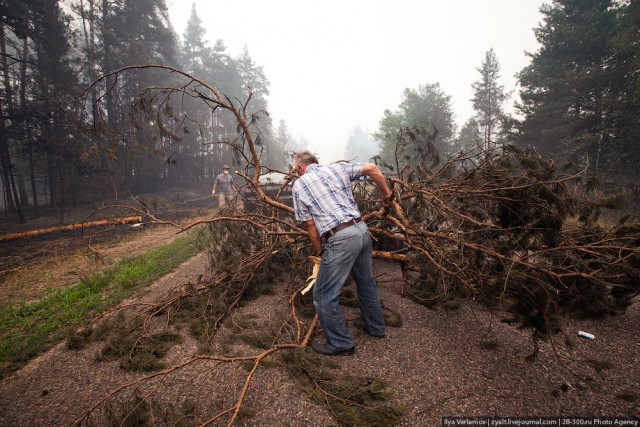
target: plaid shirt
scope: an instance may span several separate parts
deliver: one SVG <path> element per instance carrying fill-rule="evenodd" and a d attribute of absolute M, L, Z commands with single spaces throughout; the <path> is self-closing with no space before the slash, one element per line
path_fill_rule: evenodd
<path fill-rule="evenodd" d="M 292 190 L 295 215 L 296 219 L 301 222 L 313 219 L 320 235 L 321 235 L 338 225 L 361 216 L 352 193 L 350 182 L 358 180 L 362 175 L 363 163 L 335 163 L 327 166 L 312 164 L 308 166 L 304 174 L 295 182 Z"/>

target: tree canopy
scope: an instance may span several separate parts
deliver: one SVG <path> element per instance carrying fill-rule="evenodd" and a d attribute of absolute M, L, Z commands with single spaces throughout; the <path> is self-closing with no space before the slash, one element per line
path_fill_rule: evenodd
<path fill-rule="evenodd" d="M 246 47 L 236 59 L 227 52 L 223 41 L 219 38 L 211 48 L 194 4 L 181 41 L 169 22 L 165 0 L 73 0 L 63 8 L 58 0 L 8 0 L 2 3 L 1 37 L 3 82 L 0 103 L 2 134 L 0 141 L 0 174 L 7 212 L 16 212 L 22 221 L 28 208 L 37 216 L 42 205 L 62 209 L 65 205 L 88 202 L 97 198 L 117 199 L 130 192 L 143 193 L 176 186 L 207 187 L 224 163 L 243 162 L 219 143 L 236 134 L 236 123 L 227 111 L 205 112 L 187 96 L 179 104 L 162 106 L 165 113 L 175 108 L 187 113 L 180 119 L 166 121 L 160 132 L 151 130 L 143 115 L 150 104 L 135 97 L 147 86 L 171 86 L 173 77 L 154 69 L 110 77 L 91 87 L 90 103 L 79 106 L 72 101 L 96 79 L 115 70 L 141 64 L 162 64 L 181 68 L 206 81 L 213 81 L 222 92 L 246 103 L 250 95 L 255 124 L 265 164 L 275 167 L 284 166 L 284 150 L 275 143 L 268 107 L 269 83 L 260 65 L 255 64 Z"/>
<path fill-rule="evenodd" d="M 638 0 L 620 3 L 609 0 L 556 0 L 542 7 L 543 21 L 534 33 L 541 46 L 539 50 L 530 54 L 531 63 L 518 74 L 521 86 L 519 110 L 524 116 L 519 128 L 519 143 L 532 146 L 556 159 L 584 164 L 588 162 L 602 183 L 609 186 L 632 183 L 638 175 L 638 107 L 640 94 L 637 90 L 638 20 Z"/>
<path fill-rule="evenodd" d="M 379 129 L 374 135 L 380 146 L 381 150 L 380 155 L 384 161 L 390 164 L 395 164 L 397 143 L 396 135 L 399 129 L 408 128 L 419 128 L 428 134 L 434 135 L 432 144 L 439 153 L 446 154 L 451 150 L 455 129 L 451 100 L 451 96 L 445 94 L 438 83 L 421 85 L 417 90 L 408 88 L 404 91 L 401 103 L 395 111 L 385 110 L 384 115 L 380 122 Z M 427 163 L 426 157 L 421 153 L 429 151 L 428 146 L 411 144 L 408 152 L 402 153 L 400 161 L 401 164 L 413 163 L 420 159 Z"/>

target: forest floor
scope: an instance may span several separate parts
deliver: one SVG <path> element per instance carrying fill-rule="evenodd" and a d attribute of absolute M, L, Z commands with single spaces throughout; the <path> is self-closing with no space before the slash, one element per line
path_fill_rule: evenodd
<path fill-rule="evenodd" d="M 343 307 L 356 342 L 355 356 L 324 357 L 336 363 L 335 370 L 355 375 L 384 379 L 393 393 L 392 404 L 405 408 L 399 426 L 442 426 L 442 417 L 581 417 L 620 417 L 631 423 L 640 421 L 640 360 L 640 303 L 636 300 L 624 316 L 565 322 L 563 332 L 540 344 L 540 352 L 535 362 L 525 359 L 533 350 L 531 332 L 501 322 L 501 313 L 488 313 L 467 302 L 456 311 L 430 310 L 402 296 L 401 272 L 395 264 L 375 261 L 374 268 L 384 306 L 402 315 L 402 326 L 388 329 L 386 339 L 374 339 L 352 327 L 359 316 L 356 308 Z M 93 342 L 82 350 L 69 350 L 63 342 L 0 382 L 0 426 L 37 426 L 70 425 L 101 399 L 124 384 L 143 378 L 145 373 L 122 371 L 117 361 L 99 361 L 96 355 L 103 343 Z M 4 242 L 0 256 L 13 256 L 16 264 L 6 263 L 4 279 L 23 273 L 22 285 L 2 283 L 0 301 L 34 297 L 50 286 L 64 286 L 96 269 L 115 263 L 119 258 L 156 247 L 176 237 L 176 229 L 168 226 L 150 226 L 134 232 L 126 225 L 113 232 L 92 232 L 90 249 L 86 236 L 47 236 L 9 251 Z M 160 381 L 137 388 L 144 395 L 153 391 L 157 425 L 197 425 L 232 404 L 248 373 L 243 363 L 225 364 L 206 360 L 176 371 Z M 245 399 L 246 412 L 236 425 L 263 426 L 330 426 L 338 424 L 328 407 L 314 402 L 273 354 L 275 362 L 258 368 Z M 143 295 L 122 304 L 156 301 L 175 287 L 197 282 L 199 277 L 210 273 L 206 253 L 200 253 L 151 286 Z M 288 288 L 280 285 L 273 295 L 265 295 L 236 309 L 232 324 L 249 317 L 257 328 L 264 325 L 279 312 L 287 311 Z M 198 343 L 184 329 L 182 341 L 171 348 L 163 360 L 167 366 L 181 365 L 198 354 Z M 213 208 L 205 203 L 175 214 L 174 219 L 187 221 L 206 216 Z M 246 344 L 233 349 L 239 354 L 257 354 L 261 351 Z M 576 337 L 579 329 L 595 334 L 595 341 Z M 110 406 L 100 414 L 118 413 L 118 406 Z M 189 412 L 177 424 L 175 412 Z M 226 425 L 224 417 L 211 425 Z M 224 338 L 226 325 L 218 335 Z M 77 213 L 80 220 L 87 213 Z"/>

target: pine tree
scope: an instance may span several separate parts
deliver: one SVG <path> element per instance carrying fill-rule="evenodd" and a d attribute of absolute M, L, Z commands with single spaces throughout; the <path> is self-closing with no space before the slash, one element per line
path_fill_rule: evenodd
<path fill-rule="evenodd" d="M 181 53 L 181 65 L 185 71 L 197 75 L 203 72 L 205 64 L 209 59 L 211 53 L 207 45 L 205 38 L 206 31 L 202 25 L 202 21 L 198 15 L 196 10 L 195 3 L 193 3 L 190 17 L 189 17 L 185 31 L 183 34 L 183 39 Z"/>
<path fill-rule="evenodd" d="M 520 128 L 521 143 L 534 146 L 545 154 L 567 161 L 584 163 L 588 160 L 599 177 L 611 176 L 612 165 L 604 166 L 615 157 L 611 151 L 614 127 L 612 105 L 608 100 L 616 81 L 610 60 L 612 56 L 611 41 L 615 33 L 617 12 L 611 0 L 554 0 L 552 5 L 544 5 L 541 9 L 545 21 L 534 32 L 542 48 L 531 55 L 531 64 L 519 73 L 521 103 L 517 107 L 526 117 Z"/>
<path fill-rule="evenodd" d="M 383 160 L 389 164 L 395 163 L 395 156 L 398 132 L 403 129 L 410 128 L 418 128 L 427 133 L 435 136 L 433 143 L 435 150 L 441 155 L 446 155 L 451 148 L 455 131 L 451 101 L 451 97 L 443 92 L 439 83 L 420 85 L 418 90 L 406 88 L 401 103 L 396 111 L 385 110 L 384 116 L 380 122 L 378 131 L 373 135 L 380 147 L 380 154 Z M 414 151 L 407 153 L 407 162 L 420 163 L 425 157 L 419 153 L 428 153 L 432 147 L 423 146 L 417 141 L 414 145 Z"/>
<path fill-rule="evenodd" d="M 77 81 L 73 72 L 70 55 L 69 32 L 67 19 L 62 13 L 56 0 L 38 0 L 32 2 L 33 39 L 36 62 L 34 73 L 35 89 L 33 94 L 37 100 L 36 117 L 42 118 L 37 125 L 39 129 L 37 140 L 38 148 L 46 157 L 46 165 L 49 187 L 50 205 L 58 207 L 62 211 L 68 202 L 75 204 L 77 199 L 76 186 L 69 183 L 77 181 L 78 168 L 81 167 L 80 158 L 80 146 L 75 136 L 76 132 L 58 107 L 61 102 L 77 93 Z"/>
<path fill-rule="evenodd" d="M 635 188 L 636 196 L 640 202 L 640 182 L 638 178 L 640 174 L 640 72 L 640 33 L 639 29 L 640 17 L 640 0 L 633 0 L 620 10 L 618 28 L 612 43 L 613 53 L 610 63 L 610 69 L 613 89 L 607 94 L 606 101 L 612 106 L 609 110 L 612 116 L 610 120 L 613 128 L 610 132 L 615 138 L 611 138 L 610 149 L 615 154 L 609 157 L 617 159 L 615 164 L 607 167 L 608 170 L 624 171 L 624 175 L 617 181 L 623 181 Z M 625 166 L 620 169 L 619 164 Z"/>
<path fill-rule="evenodd" d="M 149 127 L 135 127 L 121 118 L 127 115 L 130 102 L 146 87 L 156 87 L 169 84 L 167 74 L 157 70 L 130 74 L 116 82 L 112 79 L 105 80 L 105 90 L 109 91 L 105 98 L 109 129 L 120 134 L 112 139 L 110 157 L 117 160 L 111 168 L 111 173 L 117 187 L 123 190 L 138 192 L 148 192 L 157 189 L 160 183 L 156 177 L 168 174 L 166 169 L 176 148 L 174 141 L 163 136 L 158 138 Z M 102 31 L 103 43 L 103 71 L 108 72 L 125 66 L 145 64 L 161 64 L 176 65 L 176 40 L 168 18 L 165 0 L 121 0 L 110 2 L 105 1 L 103 3 Z M 165 159 L 158 158 L 164 154 Z"/>
<path fill-rule="evenodd" d="M 502 104 L 508 99 L 508 95 L 504 91 L 504 86 L 497 84 L 500 77 L 500 65 L 497 57 L 492 48 L 486 54 L 481 67 L 476 69 L 481 75 L 481 79 L 472 84 L 474 95 L 472 100 L 474 109 L 476 112 L 476 118 L 483 134 L 483 141 L 486 147 L 495 142 L 493 137 L 499 130 L 499 125 L 504 115 Z"/>

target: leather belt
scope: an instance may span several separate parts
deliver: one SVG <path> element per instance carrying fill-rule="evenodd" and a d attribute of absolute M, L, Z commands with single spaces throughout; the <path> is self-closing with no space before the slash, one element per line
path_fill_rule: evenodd
<path fill-rule="evenodd" d="M 325 240 L 327 239 L 339 231 L 345 228 L 356 224 L 362 221 L 362 220 L 361 216 L 357 218 L 353 219 L 344 223 L 339 224 L 323 234 L 321 237 Z"/>

